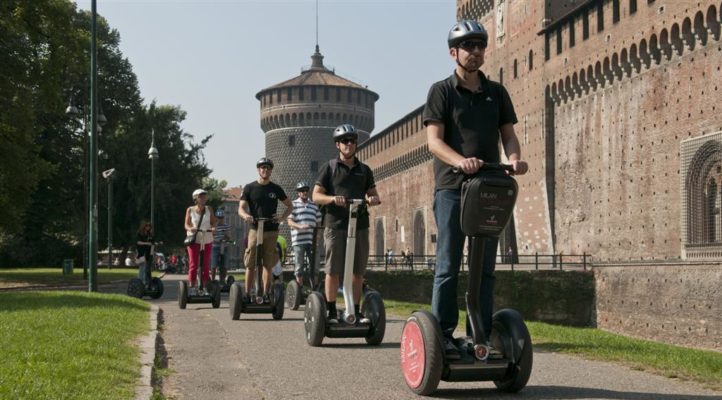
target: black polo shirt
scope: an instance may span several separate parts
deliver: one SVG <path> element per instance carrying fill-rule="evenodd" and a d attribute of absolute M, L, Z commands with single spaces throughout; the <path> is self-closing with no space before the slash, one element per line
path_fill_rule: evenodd
<path fill-rule="evenodd" d="M 375 187 L 375 183 L 372 171 L 368 166 L 354 157 L 354 165 L 349 167 L 337 158 L 335 161 L 336 167 L 334 172 L 331 161 L 328 162 L 321 172 L 317 180 L 316 185 L 323 187 L 329 196 L 343 196 L 349 199 L 364 199 L 368 190 Z M 324 225 L 329 228 L 336 229 L 348 229 L 349 211 L 348 207 L 339 207 L 333 203 L 325 206 L 325 212 Z M 369 226 L 369 220 L 368 213 L 360 213 L 357 223 L 357 229 L 367 229 Z"/>
<path fill-rule="evenodd" d="M 423 113 L 423 121 L 425 126 L 430 122 L 436 121 L 444 124 L 444 142 L 455 151 L 467 158 L 476 157 L 486 162 L 500 162 L 499 146 L 500 134 L 499 128 L 505 124 L 518 122 L 510 96 L 501 84 L 487 79 L 483 73 L 479 70 L 480 86 L 478 91 L 472 92 L 461 86 L 455 71 L 450 77 L 431 86 Z M 453 167 L 434 157 L 434 168 L 436 189 L 460 189 L 463 175 L 453 173 Z"/>
<path fill-rule="evenodd" d="M 278 201 L 284 201 L 287 197 L 283 189 L 278 185 L 272 182 L 265 185 L 259 184 L 257 180 L 243 186 L 241 200 L 248 202 L 249 210 L 250 214 L 255 218 L 271 218 L 275 216 L 278 206 Z M 264 225 L 264 231 L 274 231 L 278 230 L 278 223 L 265 222 Z M 257 223 L 254 222 L 252 227 L 257 228 Z"/>

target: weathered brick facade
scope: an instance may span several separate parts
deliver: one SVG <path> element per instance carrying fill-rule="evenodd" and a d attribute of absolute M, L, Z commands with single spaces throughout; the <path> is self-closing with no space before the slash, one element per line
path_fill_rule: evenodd
<path fill-rule="evenodd" d="M 530 173 L 519 178 L 520 196 L 515 214 L 516 246 L 520 254 L 546 253 L 591 254 L 596 262 L 681 259 L 683 246 L 680 232 L 681 208 L 680 145 L 683 140 L 703 136 L 722 130 L 722 115 L 719 111 L 722 56 L 720 0 L 698 2 L 603 0 L 529 2 L 518 0 L 466 0 L 457 2 L 457 17 L 479 19 L 491 34 L 483 71 L 493 79 L 503 83 L 512 97 L 520 121 L 515 127 L 526 160 L 530 163 Z M 364 160 L 374 167 L 385 204 L 373 211 L 375 219 L 384 221 L 384 248 L 402 249 L 408 246 L 415 210 L 426 210 L 426 250 L 433 249 L 430 236 L 434 229 L 431 201 L 433 181 L 430 162 L 416 163 L 427 156 L 419 108 L 378 134 L 360 149 Z M 428 85 L 445 77 L 430 77 Z"/>
<path fill-rule="evenodd" d="M 721 1 L 629 0 L 457 0 L 457 17 L 480 20 L 491 34 L 482 71 L 506 87 L 514 103 L 519 121 L 515 128 L 531 172 L 518 178 L 520 192 L 509 240 L 521 254 L 545 253 L 590 254 L 597 267 L 597 325 L 602 328 L 657 340 L 720 349 L 722 297 L 719 291 L 722 256 L 722 112 L 722 80 Z M 363 159 L 374 169 L 384 204 L 373 209 L 375 249 L 418 249 L 413 243 L 417 212 L 424 217 L 424 253 L 433 254 L 435 226 L 432 209 L 433 175 L 420 113 L 420 107 L 370 139 L 360 150 Z M 429 77 L 428 85 L 445 77 Z M 454 65 L 449 59 L 449 75 Z"/>

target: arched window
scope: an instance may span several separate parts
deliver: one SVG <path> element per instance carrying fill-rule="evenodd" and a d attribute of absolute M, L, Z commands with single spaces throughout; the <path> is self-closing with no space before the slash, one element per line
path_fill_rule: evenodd
<path fill-rule="evenodd" d="M 693 139 L 682 142 L 682 151 L 683 159 L 690 159 L 687 162 L 683 161 L 682 170 L 684 181 L 682 204 L 687 206 L 683 212 L 683 243 L 688 259 L 703 259 L 714 250 L 722 253 L 722 131 L 707 137 Z"/>

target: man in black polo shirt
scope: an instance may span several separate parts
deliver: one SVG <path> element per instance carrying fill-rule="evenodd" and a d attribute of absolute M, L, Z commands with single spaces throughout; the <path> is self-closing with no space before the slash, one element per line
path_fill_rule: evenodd
<path fill-rule="evenodd" d="M 484 64 L 484 55 L 488 40 L 488 34 L 482 25 L 472 19 L 457 22 L 448 35 L 449 54 L 457 64 L 454 72 L 449 78 L 431 85 L 423 115 L 429 149 L 434 155 L 435 190 L 434 213 L 438 229 L 436 265 L 432 299 L 432 312 L 439 321 L 444 337 L 446 355 L 450 358 L 460 357 L 452 336 L 458 321 L 457 289 L 459 269 L 462 257 L 465 238 L 460 225 L 460 192 L 463 174 L 453 172 L 456 168 L 466 174 L 475 174 L 484 162 L 500 162 L 499 145 L 500 140 L 515 174 L 525 174 L 528 166 L 521 158 L 520 146 L 513 127 L 517 120 L 510 97 L 503 86 L 488 79 L 479 69 Z M 498 239 L 486 239 L 481 292 L 482 319 L 487 338 L 490 333 L 492 320 L 495 261 Z"/>
<path fill-rule="evenodd" d="M 278 260 L 278 254 L 276 249 L 279 221 L 285 221 L 292 209 L 292 203 L 280 186 L 270 181 L 272 170 L 274 165 L 271 159 L 263 157 L 257 163 L 258 179 L 244 186 L 239 205 L 238 214 L 244 221 L 252 226 L 248 235 L 248 242 L 244 257 L 244 262 L 246 267 L 245 282 L 246 293 L 249 293 L 254 284 L 255 279 L 257 231 L 257 224 L 254 218 L 273 218 L 273 220 L 264 222 L 264 229 L 262 251 L 263 279 L 263 294 L 269 293 L 271 282 L 271 270 Z M 283 214 L 280 218 L 275 217 L 279 200 L 286 206 Z"/>
<path fill-rule="evenodd" d="M 370 205 L 376 205 L 380 203 L 371 169 L 356 158 L 358 135 L 354 125 L 344 124 L 336 128 L 333 135 L 336 147 L 340 150 L 338 158 L 330 161 L 321 171 L 313 192 L 313 202 L 326 207 L 324 239 L 326 248 L 325 285 L 329 323 L 338 323 L 336 305 L 336 297 L 339 285 L 339 275 L 344 269 L 349 212 L 345 199 L 366 199 Z M 356 306 L 355 313 L 359 322 L 368 324 L 368 320 L 361 315 L 359 308 L 364 273 L 366 268 L 369 249 L 369 239 L 368 234 L 369 218 L 367 213 L 360 213 L 357 223 L 356 243 L 353 276 L 354 302 Z"/>

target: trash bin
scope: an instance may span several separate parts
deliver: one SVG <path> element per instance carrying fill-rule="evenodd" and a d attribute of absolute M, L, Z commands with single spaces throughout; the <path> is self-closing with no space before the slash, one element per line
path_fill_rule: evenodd
<path fill-rule="evenodd" d="M 63 262 L 63 274 L 66 275 L 72 275 L 73 273 L 73 259 L 64 259 Z"/>

